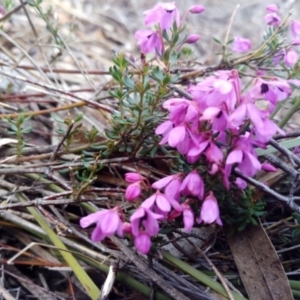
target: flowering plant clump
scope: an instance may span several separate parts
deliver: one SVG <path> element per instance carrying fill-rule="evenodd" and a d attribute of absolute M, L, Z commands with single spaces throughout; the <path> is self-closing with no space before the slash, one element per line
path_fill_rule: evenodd
<path fill-rule="evenodd" d="M 147 254 L 150 250 L 152 242 L 158 234 L 162 226 L 174 226 L 181 223 L 187 232 L 199 224 L 235 225 L 240 230 L 250 223 L 255 223 L 255 217 L 263 214 L 264 203 L 253 200 L 255 192 L 248 187 L 247 178 L 252 178 L 261 170 L 273 172 L 277 170 L 272 164 L 262 161 L 257 154 L 257 149 L 266 149 L 269 142 L 276 133 L 285 135 L 284 131 L 272 120 L 279 103 L 291 97 L 294 88 L 300 87 L 300 81 L 267 74 L 266 70 L 279 64 L 289 73 L 288 78 L 296 78 L 298 59 L 297 44 L 299 46 L 300 22 L 294 20 L 289 23 L 287 19 L 282 20 L 276 5 L 269 5 L 264 20 L 268 27 L 268 31 L 264 41 L 258 51 L 250 53 L 251 41 L 243 37 L 234 37 L 231 48 L 233 52 L 244 53 L 242 57 L 229 60 L 228 52 L 224 51 L 221 66 L 199 73 L 200 78 L 194 78 L 180 72 L 180 67 L 192 52 L 185 46 L 198 42 L 200 36 L 196 34 L 185 34 L 185 24 L 189 14 L 202 14 L 206 9 L 200 5 L 194 5 L 186 11 L 182 18 L 175 2 L 158 4 L 153 8 L 144 12 L 144 21 L 147 29 L 139 30 L 134 34 L 141 52 L 140 64 L 130 55 L 121 53 L 114 60 L 115 65 L 109 71 L 119 86 L 110 93 L 118 101 L 120 110 L 112 115 L 112 128 L 105 133 L 109 139 L 107 150 L 102 154 L 107 156 L 113 153 L 126 153 L 134 159 L 168 157 L 169 171 L 158 180 L 148 179 L 146 173 L 140 172 L 137 164 L 136 172 L 125 173 L 125 180 L 128 184 L 124 197 L 136 210 L 127 218 L 120 207 L 99 211 L 82 218 L 80 223 L 83 228 L 93 223 L 98 224 L 92 234 L 92 241 L 99 241 L 116 233 L 120 236 L 132 236 L 136 248 L 142 253 Z M 283 31 L 288 26 L 290 26 L 292 42 L 284 45 Z M 250 80 L 246 82 L 245 65 L 255 72 L 248 75 Z M 230 42 L 222 47 L 228 47 Z"/>

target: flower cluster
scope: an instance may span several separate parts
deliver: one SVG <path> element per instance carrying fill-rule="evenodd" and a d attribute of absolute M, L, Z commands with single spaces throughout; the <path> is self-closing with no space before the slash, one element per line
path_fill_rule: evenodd
<path fill-rule="evenodd" d="M 151 184 L 148 179 L 138 173 L 125 173 L 125 180 L 128 184 L 125 194 L 125 199 L 139 205 L 127 221 L 119 207 L 100 211 L 89 215 L 81 219 L 80 224 L 84 228 L 95 222 L 97 224 L 91 236 L 93 241 L 99 241 L 116 233 L 121 237 L 125 234 L 132 235 L 136 248 L 142 253 L 148 253 L 151 247 L 151 238 L 157 235 L 162 223 L 181 217 L 185 229 L 188 233 L 196 222 L 208 224 L 216 223 L 222 226 L 216 190 L 209 184 L 209 178 L 217 178 L 223 183 L 224 191 L 233 187 L 237 190 L 246 188 L 248 184 L 233 171 L 237 170 L 247 177 L 254 177 L 259 170 L 272 172 L 276 170 L 272 165 L 260 162 L 256 152 L 256 148 L 266 148 L 267 144 L 275 133 L 285 134 L 270 118 L 272 113 L 279 102 L 288 98 L 292 94 L 291 83 L 300 85 L 298 81 L 281 79 L 276 77 L 265 79 L 258 75 L 247 89 L 243 89 L 239 71 L 234 70 L 219 70 L 195 84 L 189 85 L 186 90 L 191 98 L 178 97 L 170 98 L 162 103 L 162 108 L 168 113 L 166 119 L 156 127 L 155 134 L 160 137 L 160 145 L 176 149 L 186 163 L 185 171 L 167 176 Z M 164 37 L 167 30 L 175 31 L 182 26 L 188 13 L 197 14 L 204 12 L 204 7 L 197 5 L 191 6 L 182 19 L 174 1 L 170 3 L 160 3 L 144 13 L 146 29 L 137 31 L 135 36 L 143 54 L 153 53 L 160 57 L 165 51 Z M 281 19 L 276 5 L 268 5 L 265 20 L 269 26 L 279 26 Z M 233 41 L 232 50 L 236 52 L 248 52 L 251 47 L 251 41 L 237 36 Z M 290 48 L 283 56 L 286 66 L 292 66 L 298 59 Z M 300 22 L 292 21 L 291 30 L 295 45 L 300 34 Z M 184 43 L 194 43 L 199 39 L 199 35 L 191 35 L 184 39 Z M 275 56 L 274 60 L 281 60 Z"/>

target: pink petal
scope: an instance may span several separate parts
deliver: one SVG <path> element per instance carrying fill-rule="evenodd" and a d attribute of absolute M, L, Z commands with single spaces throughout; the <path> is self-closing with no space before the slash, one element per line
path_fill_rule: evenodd
<path fill-rule="evenodd" d="M 100 222 L 101 231 L 107 236 L 114 234 L 121 223 L 120 218 L 117 212 L 113 211 L 114 210 L 110 210 L 105 214 L 103 215 L 102 219 L 98 221 L 98 225 Z"/>
<path fill-rule="evenodd" d="M 106 236 L 102 231 L 100 227 L 101 226 L 97 224 L 97 225 L 93 232 L 92 231 L 91 240 L 94 242 L 98 242 L 103 240 Z"/>
<path fill-rule="evenodd" d="M 232 90 L 232 86 L 228 81 L 224 80 L 215 80 L 213 84 L 213 87 L 218 90 L 221 94 L 227 94 Z"/>
<path fill-rule="evenodd" d="M 190 208 L 188 209 L 184 209 L 183 214 L 183 218 L 184 228 L 186 232 L 190 232 L 194 224 L 194 216 L 193 212 Z"/>
<path fill-rule="evenodd" d="M 157 189 L 161 189 L 165 187 L 174 179 L 174 175 L 170 175 L 170 176 L 165 177 L 157 181 L 152 184 L 152 188 Z"/>
<path fill-rule="evenodd" d="M 146 209 L 151 209 L 155 202 L 156 198 L 156 193 L 155 193 L 145 200 L 143 202 L 141 205 L 141 207 L 148 208 Z"/>
<path fill-rule="evenodd" d="M 243 158 L 243 151 L 238 149 L 231 151 L 228 156 L 226 160 L 226 165 L 228 165 L 236 163 L 241 163 Z"/>
<path fill-rule="evenodd" d="M 241 104 L 228 118 L 228 124 L 230 124 L 230 127 L 233 128 L 239 127 L 245 119 L 247 111 L 246 105 L 245 104 Z"/>
<path fill-rule="evenodd" d="M 156 204 L 161 211 L 165 212 L 169 212 L 171 210 L 171 206 L 169 202 L 166 197 L 162 194 L 158 194 L 156 200 Z"/>
<path fill-rule="evenodd" d="M 185 127 L 183 126 L 178 126 L 171 130 L 171 132 L 169 134 L 168 142 L 171 147 L 175 147 L 181 142 L 184 140 L 186 133 Z"/>
<path fill-rule="evenodd" d="M 108 211 L 106 210 L 101 210 L 94 213 L 89 214 L 89 215 L 84 217 L 80 219 L 80 226 L 83 228 L 85 228 L 89 226 L 94 223 L 98 222 L 98 220 Z"/>
<path fill-rule="evenodd" d="M 139 235 L 135 237 L 134 242 L 135 246 L 139 252 L 143 253 L 141 254 L 146 254 L 150 251 L 151 247 L 151 241 L 149 236 L 145 233 L 140 233 Z"/>

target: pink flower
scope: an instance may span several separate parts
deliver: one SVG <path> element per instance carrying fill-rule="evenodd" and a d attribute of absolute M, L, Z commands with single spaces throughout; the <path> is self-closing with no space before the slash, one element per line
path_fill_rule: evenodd
<path fill-rule="evenodd" d="M 196 170 L 194 170 L 187 175 L 183 181 L 181 186 L 181 190 L 184 196 L 186 196 L 191 195 L 196 196 L 200 199 L 203 199 L 204 191 L 204 184 L 202 179 L 198 173 L 198 171 Z"/>
<path fill-rule="evenodd" d="M 91 238 L 92 242 L 97 242 L 103 240 L 105 237 L 113 235 L 116 231 L 121 238 L 123 235 L 123 229 L 122 222 L 119 215 L 118 208 L 117 206 L 116 208 L 107 210 L 102 210 L 91 214 L 87 216 L 80 219 L 80 225 L 83 229 L 96 222 L 96 227 L 93 232 Z"/>
<path fill-rule="evenodd" d="M 208 196 L 205 198 L 201 208 L 200 217 L 197 222 L 199 223 L 203 222 L 207 224 L 210 224 L 215 222 L 220 225 L 222 226 L 223 224 L 220 218 L 220 216 L 218 204 L 216 199 L 212 191 L 210 191 Z"/>
<path fill-rule="evenodd" d="M 226 105 L 228 109 L 233 109 L 235 106 L 237 101 L 240 97 L 240 79 L 237 70 L 232 70 L 230 71 L 219 71 L 215 72 L 214 76 L 210 76 L 206 78 L 195 86 L 191 85 L 187 91 L 193 95 L 195 101 L 199 103 L 199 106 L 204 110 L 208 107 L 216 107 L 223 108 L 219 106 L 222 104 Z"/>
<path fill-rule="evenodd" d="M 251 90 L 248 96 L 252 99 L 260 99 L 261 97 L 270 102 L 270 104 L 269 111 L 272 112 L 278 101 L 280 101 L 284 100 L 290 96 L 292 92 L 291 88 L 288 82 L 285 80 L 277 78 L 268 81 L 264 80 L 261 78 L 257 78 L 255 84 Z"/>
<path fill-rule="evenodd" d="M 251 48 L 251 41 L 248 39 L 247 39 L 240 37 L 235 37 L 232 46 L 232 51 L 242 53 L 244 52 L 248 52 Z"/>
<path fill-rule="evenodd" d="M 285 135 L 285 132 L 278 126 L 272 121 L 267 117 L 266 117 L 262 119 L 262 126 L 260 127 L 254 127 L 253 133 L 254 132 L 257 139 L 259 141 L 263 143 L 265 143 L 269 142 L 273 135 L 277 132 L 278 132 L 283 135 Z"/>
<path fill-rule="evenodd" d="M 243 124 L 244 120 L 245 120 L 246 116 L 251 120 L 254 126 L 258 127 L 262 127 L 263 125 L 262 119 L 261 112 L 254 104 L 249 101 L 247 104 L 247 102 L 243 103 L 237 107 L 237 108 L 228 118 L 228 124 L 230 128 L 234 128 L 238 127 Z"/>
<path fill-rule="evenodd" d="M 150 26 L 156 24 L 160 24 L 161 29 L 166 30 L 172 27 L 174 22 L 175 21 L 178 27 L 180 24 L 180 15 L 175 3 L 176 2 L 171 2 L 169 3 L 159 3 L 153 8 L 144 12 L 145 19 L 145 24 L 146 26 Z"/>
<path fill-rule="evenodd" d="M 200 36 L 196 34 L 191 34 L 193 35 L 189 35 L 186 40 L 185 43 L 190 44 L 191 44 L 195 43 L 199 40 Z"/>
<path fill-rule="evenodd" d="M 135 32 L 135 37 L 138 41 L 138 45 L 140 46 L 141 50 L 144 54 L 147 54 L 153 52 L 157 52 L 161 54 L 163 50 L 163 42 L 160 36 L 156 31 L 148 30 L 139 30 Z"/>
<path fill-rule="evenodd" d="M 226 164 L 230 169 L 233 164 L 238 163 L 238 169 L 244 174 L 251 177 L 255 175 L 257 171 L 261 170 L 261 164 L 257 158 L 257 155 L 252 145 L 253 141 L 249 134 L 240 137 L 234 142 L 233 149 L 226 158 Z"/>
<path fill-rule="evenodd" d="M 140 231 L 140 226 L 143 225 L 145 229 L 145 231 L 149 236 L 153 236 L 158 234 L 159 228 L 158 220 L 164 219 L 163 215 L 156 214 L 146 207 L 140 206 L 132 215 L 130 218 L 132 231 L 133 236 L 138 236 Z"/>
<path fill-rule="evenodd" d="M 179 201 L 180 195 L 180 187 L 182 182 L 180 176 L 180 174 L 174 174 L 176 175 L 171 175 L 163 178 L 159 180 L 152 184 L 152 188 L 157 189 L 163 189 L 164 187 L 166 197 L 169 198 L 174 199 L 177 201 Z"/>
<path fill-rule="evenodd" d="M 190 7 L 189 12 L 193 14 L 199 14 L 205 11 L 205 7 L 204 7 L 200 5 L 192 5 L 194 6 Z"/>
<path fill-rule="evenodd" d="M 293 67 L 297 62 L 299 58 L 299 56 L 297 52 L 295 50 L 291 49 L 287 51 L 284 56 L 284 62 L 287 67 Z"/>
<path fill-rule="evenodd" d="M 131 184 L 126 188 L 125 194 L 125 198 L 129 201 L 135 200 L 136 198 L 140 196 L 141 192 L 141 189 L 140 182 L 136 182 Z"/>
<path fill-rule="evenodd" d="M 275 13 L 268 13 L 264 18 L 265 22 L 270 26 L 278 26 L 280 24 L 281 20 L 281 18 Z"/>
<path fill-rule="evenodd" d="M 300 22 L 295 20 L 292 20 L 291 25 L 291 31 L 294 38 L 296 38 L 299 34 L 300 36 Z"/>
<path fill-rule="evenodd" d="M 143 254 L 147 254 L 150 251 L 151 247 L 151 240 L 148 234 L 144 232 L 140 232 L 134 239 L 134 244 L 137 250 Z"/>
<path fill-rule="evenodd" d="M 163 194 L 157 190 L 156 193 L 151 196 L 144 201 L 141 205 L 141 206 L 149 209 L 153 209 L 153 207 L 155 211 L 159 211 L 161 214 L 165 214 L 171 211 L 171 205 L 174 209 L 178 210 L 182 210 L 180 205 L 176 200 L 171 198 L 167 198 L 166 195 Z"/>

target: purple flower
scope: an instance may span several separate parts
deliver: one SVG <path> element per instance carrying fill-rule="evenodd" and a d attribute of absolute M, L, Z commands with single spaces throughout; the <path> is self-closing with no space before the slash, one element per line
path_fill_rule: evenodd
<path fill-rule="evenodd" d="M 218 204 L 216 199 L 212 191 L 210 191 L 208 196 L 205 198 L 201 208 L 200 217 L 197 222 L 199 223 L 203 222 L 207 224 L 210 224 L 215 222 L 220 225 L 222 226 L 223 224 L 220 218 L 220 216 Z"/>
<path fill-rule="evenodd" d="M 295 20 L 294 19 L 291 23 L 291 31 L 294 38 L 296 38 L 299 34 L 300 36 L 300 22 Z"/>
<path fill-rule="evenodd" d="M 199 40 L 200 36 L 196 34 L 191 34 L 193 35 L 189 35 L 186 40 L 185 43 L 190 44 L 191 44 L 195 43 Z"/>
<path fill-rule="evenodd" d="M 181 186 L 181 190 L 184 196 L 186 196 L 191 195 L 196 196 L 200 199 L 203 199 L 204 191 L 204 184 L 202 179 L 198 173 L 198 171 L 196 170 L 194 170 L 187 175 L 183 181 Z"/>
<path fill-rule="evenodd" d="M 138 45 L 140 46 L 141 50 L 144 54 L 152 53 L 153 52 L 157 52 L 161 54 L 163 50 L 163 42 L 160 36 L 156 31 L 150 30 L 139 30 L 135 32 L 135 37 L 138 41 Z"/>
<path fill-rule="evenodd" d="M 269 13 L 264 17 L 264 21 L 270 26 L 278 26 L 280 24 L 281 20 L 281 18 L 275 13 Z"/>
<path fill-rule="evenodd" d="M 131 223 L 132 227 L 132 233 L 134 237 L 139 236 L 141 223 L 142 223 L 145 229 L 145 231 L 149 236 L 153 236 L 158 234 L 159 228 L 158 220 L 164 219 L 163 215 L 156 214 L 146 207 L 140 206 L 132 215 L 130 218 Z"/>
<path fill-rule="evenodd" d="M 159 3 L 153 8 L 144 12 L 145 19 L 145 24 L 146 26 L 150 26 L 156 24 L 160 24 L 161 29 L 166 30 L 172 27 L 174 22 L 175 21 L 178 27 L 180 24 L 180 15 L 175 3 L 176 2 L 171 2 L 169 3 Z"/>
<path fill-rule="evenodd" d="M 199 14 L 205 11 L 205 7 L 204 7 L 200 5 L 192 5 L 194 6 L 190 7 L 189 12 L 195 14 Z"/>
<path fill-rule="evenodd" d="M 148 234 L 144 232 L 140 232 L 134 239 L 134 244 L 138 251 L 142 253 L 142 254 L 146 254 L 150 251 L 151 247 L 151 240 Z"/>
<path fill-rule="evenodd" d="M 107 210 L 102 210 L 91 214 L 87 216 L 80 219 L 80 225 L 83 229 L 96 222 L 96 226 L 92 234 L 91 239 L 94 243 L 103 240 L 105 237 L 113 235 L 116 231 L 121 238 L 123 235 L 123 228 L 121 219 L 117 210 L 119 209 L 117 206 L 116 208 Z"/>
<path fill-rule="evenodd" d="M 247 39 L 240 37 L 235 37 L 232 46 L 232 51 L 240 53 L 247 52 L 251 49 L 251 41 L 248 39 Z"/>

